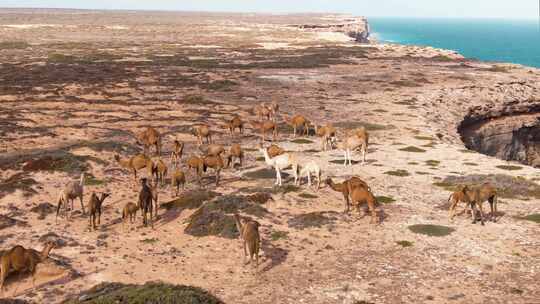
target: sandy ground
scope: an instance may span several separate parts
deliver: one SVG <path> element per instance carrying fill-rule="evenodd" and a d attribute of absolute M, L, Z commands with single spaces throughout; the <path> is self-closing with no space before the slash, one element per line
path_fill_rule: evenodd
<path fill-rule="evenodd" d="M 465 150 L 456 129 L 470 107 L 539 98 L 539 71 L 531 68 L 468 61 L 448 51 L 393 45 L 357 46 L 341 33 L 303 32 L 289 24 L 328 22 L 328 16 L 279 16 L 98 12 L 49 11 L 30 14 L 5 9 L 2 14 L 0 58 L 1 177 L 0 208 L 2 219 L 0 244 L 4 251 L 17 243 L 40 250 L 47 235 L 62 244 L 50 255 L 55 262 L 39 266 L 35 289 L 28 278 L 9 280 L 3 296 L 26 299 L 38 303 L 57 303 L 103 281 L 139 283 L 155 280 L 203 287 L 229 303 L 540 303 L 539 224 L 521 218 L 540 212 L 537 195 L 502 197 L 499 206 L 502 216 L 497 223 L 473 224 L 465 213 L 450 223 L 446 203 L 450 193 L 438 185 L 448 177 L 498 174 L 537 185 L 540 175 L 538 169 L 493 158 Z M 367 165 L 343 166 L 341 151 L 321 151 L 318 137 L 310 136 L 305 143 L 292 142 L 289 128 L 283 126 L 277 144 L 300 155 L 301 163 L 315 159 L 323 169 L 323 176 L 339 181 L 356 174 L 368 182 L 375 195 L 395 200 L 381 206 L 385 215 L 382 225 L 369 224 L 369 216 L 345 215 L 342 195 L 324 186 L 318 192 L 304 184 L 291 192 L 274 194 L 274 200 L 263 205 L 270 213 L 260 218 L 263 243 L 259 270 L 243 265 L 241 241 L 212 236 L 195 238 L 183 232 L 192 210 L 161 210 L 154 229 L 142 227 L 139 216 L 136 224 L 123 228 L 119 212 L 126 202 L 135 202 L 138 192 L 130 174 L 115 163 L 113 155 L 131 156 L 140 151 L 131 133 L 152 125 L 164 134 L 164 158 L 169 165 L 173 137 L 186 142 L 186 155 L 197 155 L 196 140 L 188 131 L 192 125 L 203 122 L 211 124 L 219 143 L 239 142 L 248 151 L 244 167 L 224 170 L 222 184 L 216 189 L 208 173 L 204 187 L 223 194 L 273 186 L 273 178 L 249 179 L 249 173 L 266 167 L 255 147 L 260 139 L 249 126 L 244 136 L 231 138 L 221 126 L 236 113 L 245 121 L 256 120 L 251 110 L 256 103 L 278 101 L 284 114 L 303 114 L 316 124 L 333 123 L 343 132 L 364 124 L 371 133 Z M 109 191 L 113 196 L 106 201 L 99 231 L 88 231 L 88 217 L 76 212 L 72 221 L 58 220 L 48 207 L 42 216 L 33 207 L 55 205 L 60 187 L 77 178 L 83 168 L 98 182 L 85 187 L 85 205 L 92 192 Z M 301 229 L 290 226 L 290 219 L 312 212 L 324 212 L 332 221 L 320 227 Z M 455 230 L 441 238 L 414 233 L 407 227 L 417 224 L 439 224 Z M 46 155 L 58 156 L 44 161 L 45 170 L 25 167 L 29 160 Z M 175 199 L 169 187 L 160 190 L 161 203 Z M 190 171 L 187 189 L 199 189 Z"/>

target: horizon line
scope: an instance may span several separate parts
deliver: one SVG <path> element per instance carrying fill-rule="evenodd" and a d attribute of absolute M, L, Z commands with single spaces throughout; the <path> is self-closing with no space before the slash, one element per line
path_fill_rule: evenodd
<path fill-rule="evenodd" d="M 65 7 L 4 7 L 0 6 L 0 10 L 63 10 L 86 11 L 98 11 L 105 12 L 114 11 L 149 12 L 170 12 L 223 14 L 225 13 L 234 14 L 250 14 L 273 15 L 321 15 L 325 14 L 330 15 L 345 15 L 357 17 L 376 18 L 404 18 L 427 19 L 488 19 L 511 20 L 538 20 L 537 17 L 525 17 L 481 16 L 411 16 L 389 15 L 365 15 L 350 13 L 326 11 L 325 12 L 319 11 L 292 11 L 288 12 L 284 11 L 260 11 L 256 10 L 250 11 L 231 11 L 209 10 L 170 9 L 158 8 L 154 9 L 142 8 L 87 8 Z"/>

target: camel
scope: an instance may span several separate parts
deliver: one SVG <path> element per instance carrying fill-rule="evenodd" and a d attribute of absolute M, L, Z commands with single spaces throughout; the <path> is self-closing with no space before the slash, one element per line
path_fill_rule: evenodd
<path fill-rule="evenodd" d="M 144 154 L 148 156 L 149 149 L 151 145 L 155 146 L 157 156 L 161 156 L 161 134 L 155 129 L 151 127 L 147 127 L 145 130 L 135 135 L 137 144 L 142 145 L 144 149 Z"/>
<path fill-rule="evenodd" d="M 299 166 L 297 158 L 293 153 L 285 153 L 280 155 L 273 158 L 270 158 L 267 150 L 261 146 L 259 146 L 259 150 L 263 155 L 265 159 L 266 164 L 275 168 L 276 172 L 276 180 L 275 185 L 282 186 L 281 170 L 291 167 L 293 170 L 294 180 L 294 184 L 297 185 L 298 183 L 298 172 Z"/>
<path fill-rule="evenodd" d="M 177 168 L 181 158 L 182 158 L 184 147 L 184 143 L 177 140 L 174 140 L 174 149 L 171 153 L 171 161 L 175 169 Z"/>
<path fill-rule="evenodd" d="M 254 107 L 253 111 L 256 116 L 260 119 L 258 120 L 264 120 L 262 119 L 270 120 L 271 112 L 271 110 L 263 103 L 261 103 L 261 104 Z"/>
<path fill-rule="evenodd" d="M 342 193 L 344 198 L 345 204 L 345 208 L 344 213 L 350 213 L 350 195 L 355 188 L 360 187 L 367 189 L 369 191 L 371 191 L 367 183 L 358 177 L 354 176 L 349 179 L 341 183 L 334 183 L 332 179 L 328 177 L 325 182 L 332 190 Z"/>
<path fill-rule="evenodd" d="M 278 134 L 278 128 L 275 122 L 268 120 L 264 120 L 266 121 L 258 122 L 251 122 L 253 129 L 258 130 L 261 132 L 262 136 L 262 142 L 264 142 L 265 141 L 265 137 L 267 132 L 271 132 L 272 134 L 272 141 L 276 141 Z"/>
<path fill-rule="evenodd" d="M 352 190 L 351 195 L 351 203 L 356 206 L 359 214 L 360 214 L 360 204 L 367 204 L 369 209 L 371 213 L 371 224 L 374 220 L 376 224 L 379 222 L 377 217 L 376 208 L 378 203 L 374 195 L 367 189 L 363 187 L 357 187 Z"/>
<path fill-rule="evenodd" d="M 317 177 L 317 190 L 321 189 L 320 188 L 321 180 L 321 169 L 319 165 L 314 161 L 310 161 L 305 165 L 301 167 L 300 173 L 300 177 L 306 175 L 308 179 L 308 184 L 310 188 L 312 186 L 311 179 L 311 174 L 314 174 L 315 177 Z"/>
<path fill-rule="evenodd" d="M 90 222 L 89 225 L 90 229 L 96 230 L 97 226 L 96 225 L 96 217 L 97 219 L 97 225 L 100 225 L 100 221 L 102 210 L 102 205 L 105 199 L 111 195 L 108 193 L 101 193 L 100 197 L 96 193 L 92 193 L 89 203 Z"/>
<path fill-rule="evenodd" d="M 275 121 L 279 111 L 279 105 L 278 103 L 274 101 L 267 107 L 269 109 L 271 118 L 274 122 Z"/>
<path fill-rule="evenodd" d="M 277 156 L 285 153 L 286 151 L 282 148 L 274 144 L 273 144 L 266 148 L 270 157 L 273 158 Z"/>
<path fill-rule="evenodd" d="M 288 119 L 286 115 L 283 115 L 283 118 L 287 124 L 291 125 L 293 128 L 293 137 L 296 137 L 297 133 L 297 129 L 301 127 L 303 128 L 303 135 L 304 133 L 306 137 L 307 136 L 309 135 L 309 120 L 307 119 L 302 115 L 296 115 L 294 116 L 290 119 Z"/>
<path fill-rule="evenodd" d="M 134 181 L 137 182 L 137 170 L 145 168 L 148 170 L 148 176 L 152 176 L 153 173 L 152 170 L 154 167 L 152 160 L 145 155 L 141 154 L 134 156 L 128 159 L 121 159 L 116 153 L 114 156 L 115 161 L 122 167 L 128 169 L 132 171 L 134 175 Z"/>
<path fill-rule="evenodd" d="M 212 144 L 212 134 L 209 126 L 205 124 L 193 127 L 193 134 L 197 137 L 199 146 L 203 144 L 203 138 L 206 138 L 208 144 Z"/>
<path fill-rule="evenodd" d="M 0 278 L 0 291 L 3 291 L 4 284 L 5 280 L 12 271 L 20 272 L 27 271 L 32 274 L 32 285 L 35 286 L 35 277 L 36 265 L 45 261 L 48 258 L 50 251 L 57 245 L 53 242 L 47 242 L 41 252 L 33 249 L 27 249 L 22 246 L 18 245 L 7 251 L 2 255 L 0 261 L 1 265 Z"/>
<path fill-rule="evenodd" d="M 196 172 L 197 177 L 199 185 L 200 186 L 202 186 L 202 182 L 201 182 L 203 170 L 204 168 L 204 161 L 201 157 L 195 156 L 191 156 L 187 161 L 186 163 L 189 169 L 194 169 Z"/>
<path fill-rule="evenodd" d="M 256 263 L 256 267 L 258 267 L 259 261 L 258 257 L 259 253 L 260 245 L 260 235 L 258 229 L 260 225 L 257 221 L 249 221 L 241 219 L 239 215 L 235 213 L 235 221 L 243 243 L 244 251 L 244 261 L 248 254 L 247 249 L 249 249 L 249 263 L 255 258 Z"/>
<path fill-rule="evenodd" d="M 234 116 L 228 123 L 227 121 L 227 127 L 229 130 L 231 137 L 235 136 L 234 135 L 234 131 L 237 129 L 239 129 L 239 134 L 243 134 L 244 127 L 244 123 L 242 121 L 238 116 Z"/>
<path fill-rule="evenodd" d="M 345 137 L 342 142 L 338 143 L 338 149 L 343 150 L 345 159 L 344 162 L 344 166 L 347 166 L 347 163 L 352 166 L 352 152 L 361 147 L 363 157 L 362 164 L 365 164 L 367 147 L 367 138 L 361 138 L 355 135 Z"/>
<path fill-rule="evenodd" d="M 337 137 L 337 129 L 330 124 L 328 124 L 319 128 L 316 124 L 315 127 L 315 132 L 317 136 L 321 137 L 321 147 L 323 151 L 327 151 L 327 146 L 329 145 L 331 149 L 332 149 Z"/>
<path fill-rule="evenodd" d="M 470 207 L 470 203 L 469 198 L 467 195 L 467 193 L 469 190 L 468 186 L 464 186 L 460 188 L 461 189 L 455 191 L 449 196 L 448 201 L 450 203 L 449 212 L 449 218 L 452 222 L 456 214 L 456 209 L 457 205 L 461 202 L 465 203 L 467 207 Z M 472 213 L 472 209 L 468 208 L 471 212 Z M 472 216 L 474 220 L 474 215 L 472 215 Z"/>
<path fill-rule="evenodd" d="M 234 168 L 234 160 L 236 157 L 239 161 L 240 166 L 241 168 L 244 156 L 244 152 L 239 144 L 233 144 L 230 148 L 229 152 L 227 153 L 226 154 L 224 158 L 225 158 L 227 162 L 226 165 L 227 168 L 232 165 Z"/>
<path fill-rule="evenodd" d="M 55 221 L 57 221 L 60 210 L 62 205 L 64 206 L 66 214 L 66 218 L 69 220 L 74 209 L 74 199 L 79 198 L 81 205 L 83 215 L 85 214 L 85 210 L 83 201 L 85 173 L 81 173 L 80 179 L 78 182 L 74 181 L 69 182 L 60 193 L 57 202 L 57 209 Z M 67 214 L 68 206 L 71 201 L 69 214 Z"/>

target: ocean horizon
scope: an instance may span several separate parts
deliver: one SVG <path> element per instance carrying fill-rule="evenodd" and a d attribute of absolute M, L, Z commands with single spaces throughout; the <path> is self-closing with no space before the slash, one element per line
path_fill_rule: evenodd
<path fill-rule="evenodd" d="M 444 19 L 432 18 L 368 17 L 372 35 L 377 41 L 410 45 L 429 46 L 437 48 L 453 50 L 468 58 L 478 59 L 483 61 L 511 63 L 540 68 L 540 29 L 538 20 L 530 19 L 515 20 L 511 19 L 478 19 L 450 18 Z"/>

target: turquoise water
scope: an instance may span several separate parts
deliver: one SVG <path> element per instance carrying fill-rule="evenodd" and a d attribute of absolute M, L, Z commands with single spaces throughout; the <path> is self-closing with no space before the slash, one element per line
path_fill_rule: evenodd
<path fill-rule="evenodd" d="M 508 20 L 486 19 L 422 19 L 400 18 L 368 18 L 371 28 L 372 35 L 380 41 L 393 42 L 402 44 L 421 45 L 454 50 L 467 57 L 487 61 L 508 62 L 521 64 L 540 68 L 540 32 L 538 21 L 532 20 Z"/>

